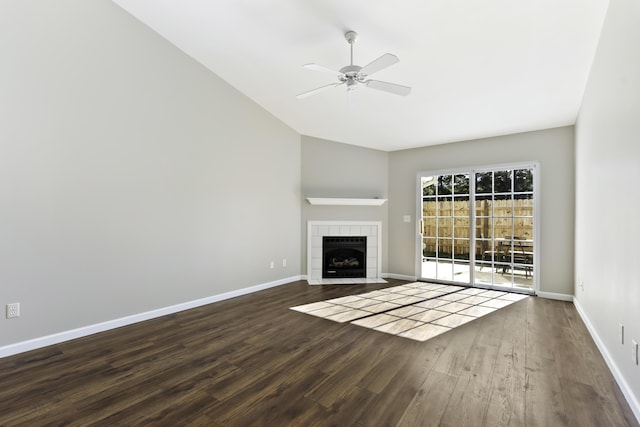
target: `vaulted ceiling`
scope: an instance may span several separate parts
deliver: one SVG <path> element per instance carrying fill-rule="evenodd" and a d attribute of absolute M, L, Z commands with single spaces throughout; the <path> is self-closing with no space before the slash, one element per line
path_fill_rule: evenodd
<path fill-rule="evenodd" d="M 607 0 L 305 0 L 112 0 L 234 87 L 301 134 L 388 151 L 574 124 L 579 108 L 608 4 Z M 348 93 L 344 85 L 304 99 L 296 99 L 296 94 L 337 81 L 334 76 L 301 68 L 304 63 L 317 63 L 336 70 L 349 63 L 349 46 L 343 35 L 348 30 L 357 31 L 358 38 L 354 46 L 354 63 L 363 66 L 386 52 L 398 55 L 400 62 L 376 73 L 372 78 L 413 87 L 411 94 L 405 97 L 363 87 Z"/>

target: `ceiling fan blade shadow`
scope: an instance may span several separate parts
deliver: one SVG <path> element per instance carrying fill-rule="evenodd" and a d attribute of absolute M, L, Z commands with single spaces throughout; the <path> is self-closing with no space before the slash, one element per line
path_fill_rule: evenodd
<path fill-rule="evenodd" d="M 398 57 L 394 55 L 389 53 L 385 53 L 385 54 L 374 60 L 360 70 L 360 74 L 368 76 L 374 73 L 392 65 L 400 61 L 399 60 Z"/>
<path fill-rule="evenodd" d="M 313 63 L 303 64 L 303 68 L 308 69 L 314 71 L 326 73 L 331 74 L 335 76 L 339 76 L 343 74 L 339 71 L 333 70 L 327 67 L 317 64 Z"/>
<path fill-rule="evenodd" d="M 311 96 L 324 91 L 333 87 L 339 86 L 345 83 L 343 82 L 339 82 L 337 83 L 333 83 L 316 88 L 296 95 L 296 98 L 301 99 Z"/>
<path fill-rule="evenodd" d="M 391 93 L 398 95 L 405 96 L 409 95 L 412 89 L 411 87 L 390 83 L 382 81 L 374 80 L 367 80 L 362 83 L 367 87 Z"/>

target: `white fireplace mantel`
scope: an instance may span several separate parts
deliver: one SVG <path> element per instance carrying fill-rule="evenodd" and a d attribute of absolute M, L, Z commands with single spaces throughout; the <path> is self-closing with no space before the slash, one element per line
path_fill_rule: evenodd
<path fill-rule="evenodd" d="M 355 206 L 382 206 L 388 199 L 370 198 L 324 198 L 306 197 L 307 201 L 312 205 L 332 205 Z"/>
<path fill-rule="evenodd" d="M 382 223 L 378 221 L 308 221 L 307 226 L 307 276 L 309 283 L 316 283 L 323 280 L 322 275 L 322 241 L 324 236 L 367 236 L 367 265 L 366 280 L 385 282 L 381 279 Z"/>

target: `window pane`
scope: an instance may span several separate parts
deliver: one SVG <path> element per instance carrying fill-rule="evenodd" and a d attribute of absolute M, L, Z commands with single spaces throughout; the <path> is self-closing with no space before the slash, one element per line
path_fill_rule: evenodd
<path fill-rule="evenodd" d="M 526 240 L 533 240 L 533 217 L 527 218 L 516 218 L 514 221 L 514 234 L 519 237 Z"/>
<path fill-rule="evenodd" d="M 437 279 L 450 281 L 453 280 L 453 266 L 452 262 L 443 262 L 439 260 L 437 266 Z"/>
<path fill-rule="evenodd" d="M 476 173 L 476 193 L 480 194 L 481 193 L 491 193 L 493 186 L 493 172 L 483 172 L 481 173 Z"/>
<path fill-rule="evenodd" d="M 438 197 L 438 208 L 437 215 L 440 216 L 451 216 L 452 214 L 452 201 L 451 197 Z"/>
<path fill-rule="evenodd" d="M 470 250 L 470 241 L 466 239 L 454 239 L 454 258 L 458 260 L 469 260 Z"/>
<path fill-rule="evenodd" d="M 520 199 L 514 200 L 514 216 L 527 216 L 532 217 L 534 212 L 533 199 L 531 198 L 524 199 Z"/>
<path fill-rule="evenodd" d="M 422 182 L 423 196 L 435 196 L 436 192 L 436 188 L 435 184 L 436 182 L 436 177 L 422 177 Z"/>
<path fill-rule="evenodd" d="M 494 233 L 494 238 L 510 238 L 513 234 L 513 218 L 501 218 L 497 217 L 493 219 Z"/>
<path fill-rule="evenodd" d="M 491 218 L 486 217 L 484 218 L 476 218 L 476 237 L 480 239 L 493 239 L 493 226 Z"/>
<path fill-rule="evenodd" d="M 435 279 L 437 277 L 436 272 L 437 264 L 435 260 L 436 259 L 424 259 L 422 263 L 422 277 L 427 278 Z"/>
<path fill-rule="evenodd" d="M 438 185 L 437 189 L 438 195 L 448 195 L 452 194 L 452 190 L 453 184 L 452 175 L 442 175 L 440 176 L 439 176 L 437 181 Z"/>
<path fill-rule="evenodd" d="M 423 221 L 423 226 L 422 235 L 425 237 L 435 237 L 436 235 L 436 218 L 424 218 Z"/>
<path fill-rule="evenodd" d="M 454 237 L 459 238 L 470 238 L 470 234 L 469 219 L 468 217 L 463 217 L 459 218 L 454 218 Z"/>
<path fill-rule="evenodd" d="M 508 195 L 500 200 L 494 200 L 493 204 L 494 214 L 495 217 L 512 217 L 513 213 L 513 200 L 510 195 Z"/>
<path fill-rule="evenodd" d="M 512 287 L 512 276 L 510 266 L 507 264 L 502 264 L 500 265 L 496 265 L 495 271 L 493 277 L 493 283 L 497 285 L 508 287 Z"/>
<path fill-rule="evenodd" d="M 493 270 L 490 263 L 476 262 L 475 267 L 475 276 L 476 284 L 491 285 L 492 283 Z"/>
<path fill-rule="evenodd" d="M 458 195 L 465 194 L 469 194 L 469 178 L 468 174 L 459 174 L 454 176 L 454 193 Z"/>
<path fill-rule="evenodd" d="M 453 215 L 459 217 L 469 217 L 470 204 L 469 200 L 469 196 L 458 196 L 454 198 L 454 206 Z"/>
<path fill-rule="evenodd" d="M 481 261 L 492 262 L 494 259 L 494 255 L 495 251 L 493 242 L 491 240 L 483 239 L 476 239 L 476 259 Z"/>
<path fill-rule="evenodd" d="M 525 275 L 520 272 L 520 274 L 513 274 L 513 283 L 515 288 L 532 289 L 533 287 L 533 271 L 525 271 Z"/>
<path fill-rule="evenodd" d="M 438 232 L 438 236 L 441 237 L 445 237 L 449 238 L 452 237 L 452 218 L 450 217 L 439 217 L 438 219 L 437 217 Z"/>
<path fill-rule="evenodd" d="M 526 239 L 514 239 L 513 246 L 514 262 L 525 264 L 532 264 L 534 252 L 533 251 L 533 241 Z"/>
<path fill-rule="evenodd" d="M 494 171 L 494 193 L 510 193 L 512 188 L 511 186 L 512 176 L 512 171 L 506 170 L 508 171 Z"/>
<path fill-rule="evenodd" d="M 423 257 L 435 257 L 436 253 L 436 247 L 437 247 L 435 238 L 423 238 Z"/>
<path fill-rule="evenodd" d="M 441 238 L 443 239 L 438 239 L 438 243 L 437 248 L 438 249 L 437 256 L 439 258 L 449 259 L 452 258 L 452 239 Z"/>
<path fill-rule="evenodd" d="M 498 262 L 510 264 L 513 262 L 513 254 L 511 250 L 512 249 L 503 249 L 505 250 L 499 252 L 499 256 L 496 256 L 496 259 Z"/>
<path fill-rule="evenodd" d="M 436 216 L 436 208 L 437 206 L 435 197 L 426 197 L 424 198 L 423 199 L 423 216 Z"/>
<path fill-rule="evenodd" d="M 520 248 L 516 247 L 513 252 L 512 257 L 514 263 L 518 265 L 519 268 L 524 269 L 533 264 L 533 253 L 529 252 L 524 249 L 521 250 Z"/>
<path fill-rule="evenodd" d="M 470 279 L 470 267 L 469 263 L 463 262 L 456 262 L 453 266 L 454 281 L 464 283 L 469 283 Z"/>
<path fill-rule="evenodd" d="M 499 266 L 502 271 L 503 278 L 507 277 L 504 273 L 508 273 L 508 277 L 512 279 L 514 284 L 523 287 L 531 288 L 533 283 L 531 278 L 532 274 L 534 258 L 533 247 L 533 241 L 516 236 L 512 239 L 501 242 L 504 248 L 504 254 L 501 261 L 506 264 Z"/>
<path fill-rule="evenodd" d="M 514 192 L 529 192 L 533 191 L 533 169 L 518 169 L 514 171 Z"/>
<path fill-rule="evenodd" d="M 477 217 L 485 216 L 489 216 L 493 215 L 493 201 L 491 196 L 477 196 L 475 203 L 475 211 Z"/>

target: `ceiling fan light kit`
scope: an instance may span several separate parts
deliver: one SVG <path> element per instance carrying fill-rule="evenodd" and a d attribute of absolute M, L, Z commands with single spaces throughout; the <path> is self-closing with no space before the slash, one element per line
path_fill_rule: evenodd
<path fill-rule="evenodd" d="M 332 74 L 337 77 L 338 82 L 333 83 L 326 85 L 298 94 L 297 98 L 301 99 L 321 92 L 336 86 L 346 85 L 348 91 L 356 90 L 360 85 L 398 95 L 407 96 L 411 91 L 410 87 L 382 81 L 367 79 L 370 75 L 399 62 L 398 56 L 388 53 L 384 54 L 363 67 L 353 64 L 353 46 L 357 38 L 357 33 L 354 31 L 349 31 L 345 33 L 345 38 L 350 46 L 350 65 L 344 66 L 338 71 L 313 63 L 305 64 L 303 67 L 310 70 Z"/>

